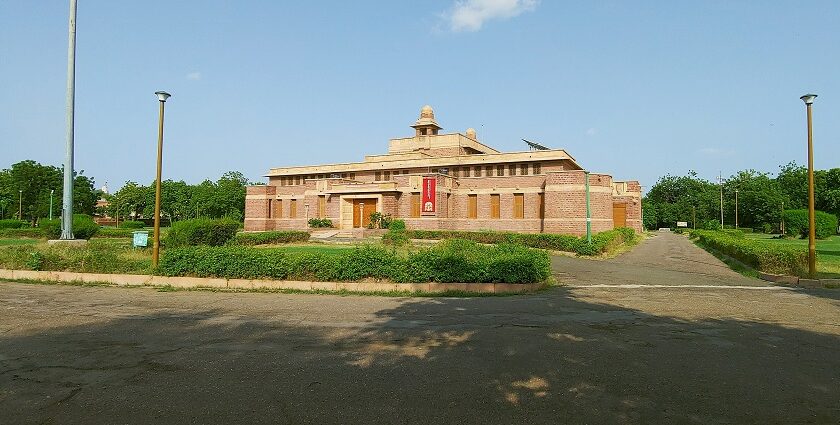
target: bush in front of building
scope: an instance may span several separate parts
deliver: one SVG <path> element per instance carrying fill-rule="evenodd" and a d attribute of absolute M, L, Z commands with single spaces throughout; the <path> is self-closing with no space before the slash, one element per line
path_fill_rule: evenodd
<path fill-rule="evenodd" d="M 808 209 L 799 209 L 797 210 L 785 210 L 783 215 L 785 226 L 785 232 L 787 235 L 798 236 L 805 238 L 809 235 L 809 227 Z M 815 211 L 815 232 L 816 238 L 823 239 L 836 234 L 838 223 L 837 217 L 831 214 L 820 211 Z"/>
<path fill-rule="evenodd" d="M 267 231 L 263 232 L 257 232 L 237 233 L 230 243 L 232 245 L 250 246 L 257 245 L 279 244 L 295 242 L 304 242 L 310 239 L 310 235 L 308 232 L 300 231 Z"/>
<path fill-rule="evenodd" d="M 403 246 L 409 242 L 409 238 L 406 232 L 406 226 L 404 220 L 397 219 L 392 221 L 389 226 L 388 231 L 382 237 L 382 242 L 387 245 L 398 246 Z"/>
<path fill-rule="evenodd" d="M 97 234 L 100 230 L 100 226 L 95 222 L 91 216 L 84 214 L 73 214 L 73 220 L 72 231 L 75 239 L 89 239 Z M 61 220 L 55 219 L 53 220 L 41 220 L 38 225 L 44 236 L 50 239 L 57 239 L 61 237 L 62 229 Z"/>
<path fill-rule="evenodd" d="M 729 232 L 697 230 L 690 233 L 691 237 L 697 240 L 700 245 L 712 249 L 736 259 L 760 271 L 768 273 L 773 273 L 804 276 L 808 269 L 808 251 L 802 247 L 775 243 L 770 241 L 761 241 L 739 237 Z"/>
<path fill-rule="evenodd" d="M 281 248 L 257 249 L 242 246 L 173 248 L 165 250 L 158 270 L 162 275 L 254 279 L 258 278 L 275 279 L 328 281 L 359 281 L 365 279 L 382 279 L 396 282 L 537 283 L 545 281 L 550 275 L 550 262 L 547 252 L 514 245 L 482 246 L 470 241 L 452 240 L 405 255 L 381 246 L 364 246 L 333 253 L 290 252 Z"/>
<path fill-rule="evenodd" d="M 208 246 L 223 246 L 234 238 L 239 227 L 240 223 L 231 219 L 200 219 L 185 220 L 173 223 L 168 234 L 164 240 L 164 244 L 167 248 L 174 247 L 207 245 Z"/>
<path fill-rule="evenodd" d="M 17 229 L 27 227 L 29 226 L 28 222 L 22 220 L 12 219 L 2 219 L 0 222 L 0 229 Z"/>
<path fill-rule="evenodd" d="M 125 220 L 127 221 L 120 222 L 118 227 L 120 228 L 127 229 L 141 229 L 145 227 L 145 223 L 141 221 L 129 220 Z"/>
<path fill-rule="evenodd" d="M 311 218 L 307 221 L 310 228 L 331 228 L 333 225 L 331 220 L 327 218 Z"/>

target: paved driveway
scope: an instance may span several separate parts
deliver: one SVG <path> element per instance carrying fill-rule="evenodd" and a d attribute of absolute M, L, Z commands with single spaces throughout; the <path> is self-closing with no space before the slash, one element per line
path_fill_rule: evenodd
<path fill-rule="evenodd" d="M 695 245 L 684 236 L 662 231 L 651 238 L 645 240 L 632 251 L 609 260 L 584 260 L 572 257 L 556 256 L 552 258 L 552 269 L 561 282 L 570 285 L 685 285 L 702 286 L 706 285 L 721 286 L 768 286 L 767 282 L 752 278 L 745 277 L 733 271 L 718 259 Z"/>
<path fill-rule="evenodd" d="M 448 423 L 477 424 L 635 423 L 742 424 L 837 423 L 840 416 L 840 336 L 838 291 L 801 291 L 768 287 L 727 286 L 723 275 L 621 263 L 633 257 L 626 256 L 611 262 L 579 261 L 578 270 L 603 264 L 608 271 L 590 283 L 615 284 L 614 276 L 645 282 L 645 277 L 611 268 L 617 265 L 669 279 L 694 277 L 721 283 L 718 287 L 559 288 L 528 296 L 477 298 L 407 298 L 195 292 L 157 292 L 150 289 L 96 288 L 0 283 L 0 424 L 147 423 L 413 424 Z M 668 236 L 645 243 L 633 255 L 662 249 L 656 244 L 683 243 Z"/>

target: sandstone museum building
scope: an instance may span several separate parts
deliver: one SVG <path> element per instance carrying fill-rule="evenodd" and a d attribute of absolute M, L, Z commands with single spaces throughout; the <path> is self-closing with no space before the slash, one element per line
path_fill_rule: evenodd
<path fill-rule="evenodd" d="M 641 232 L 641 189 L 638 181 L 614 181 L 609 174 L 588 173 L 563 149 L 547 149 L 532 143 L 532 150 L 519 152 L 500 152 L 480 142 L 474 129 L 469 129 L 464 133 L 442 133 L 431 106 L 424 106 L 414 126 L 415 136 L 390 140 L 387 154 L 369 155 L 361 162 L 275 168 L 268 171 L 268 185 L 247 187 L 245 231 L 307 229 L 309 218 L 329 218 L 337 229 L 367 228 L 373 212 L 405 220 L 408 229 L 481 230 L 558 233 L 580 235 L 586 231 L 588 197 L 592 231 L 597 232 L 626 226 Z"/>

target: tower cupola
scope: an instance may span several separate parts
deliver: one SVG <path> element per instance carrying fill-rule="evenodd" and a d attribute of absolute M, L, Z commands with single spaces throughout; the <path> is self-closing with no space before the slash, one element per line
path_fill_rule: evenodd
<path fill-rule="evenodd" d="M 419 119 L 412 126 L 416 131 L 416 136 L 431 135 L 437 135 L 439 131 L 442 127 L 437 123 L 434 116 L 434 112 L 431 106 L 426 105 L 421 108 Z"/>

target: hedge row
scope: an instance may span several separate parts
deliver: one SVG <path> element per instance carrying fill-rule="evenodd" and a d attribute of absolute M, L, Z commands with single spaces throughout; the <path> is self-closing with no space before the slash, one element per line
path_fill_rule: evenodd
<path fill-rule="evenodd" d="M 403 255 L 384 247 L 364 246 L 333 254 L 289 252 L 281 248 L 261 249 L 235 246 L 170 248 L 165 251 L 157 271 L 163 275 L 254 279 L 258 278 L 327 281 L 357 281 L 368 278 L 389 280 L 395 282 L 452 282 L 471 283 L 475 282 L 534 283 L 545 281 L 550 275 L 550 261 L 547 252 L 509 244 L 486 246 L 463 240 L 451 240 L 442 242 L 434 247 Z"/>
<path fill-rule="evenodd" d="M 44 238 L 45 236 L 40 228 L 33 228 L 26 227 L 22 228 L 12 228 L 0 229 L 0 237 L 13 238 L 18 238 L 22 237 L 27 238 Z"/>
<path fill-rule="evenodd" d="M 230 219 L 221 219 L 217 220 L 209 219 L 193 219 L 180 221 L 173 223 L 163 243 L 167 248 L 176 247 L 204 245 L 213 246 L 220 246 L 224 245 L 234 238 L 240 225 L 240 222 Z"/>
<path fill-rule="evenodd" d="M 632 241 L 635 237 L 635 230 L 628 228 L 618 228 L 608 231 L 597 233 L 592 236 L 592 242 L 588 243 L 585 237 L 578 237 L 570 235 L 542 233 L 528 234 L 504 232 L 481 231 L 477 232 L 463 231 L 429 230 L 411 230 L 406 232 L 410 239 L 464 239 L 487 244 L 513 243 L 535 248 L 576 253 L 589 256 L 601 254 L 623 243 Z"/>
<path fill-rule="evenodd" d="M 0 229 L 17 229 L 29 226 L 28 222 L 22 220 L 12 219 L 2 219 L 0 222 Z"/>
<path fill-rule="evenodd" d="M 133 238 L 133 231 L 141 230 L 134 228 L 108 228 L 102 227 L 95 237 L 104 238 Z M 149 231 L 149 235 L 152 235 L 153 231 Z"/>
<path fill-rule="evenodd" d="M 760 271 L 771 273 L 805 276 L 808 269 L 808 256 L 807 251 L 801 247 L 777 244 L 769 242 L 748 239 L 734 232 L 726 232 L 698 230 L 691 232 L 691 237 L 697 239 L 701 245 L 708 247 L 734 258 Z"/>
<path fill-rule="evenodd" d="M 278 244 L 296 242 L 306 242 L 310 237 L 310 233 L 302 231 L 267 231 L 265 232 L 256 232 L 240 233 L 236 234 L 230 244 L 248 246 L 255 245 Z"/>

